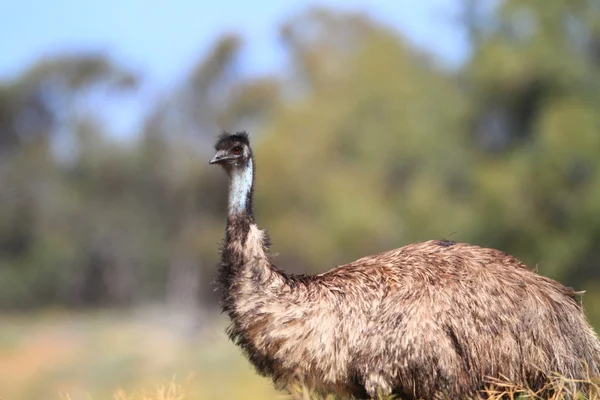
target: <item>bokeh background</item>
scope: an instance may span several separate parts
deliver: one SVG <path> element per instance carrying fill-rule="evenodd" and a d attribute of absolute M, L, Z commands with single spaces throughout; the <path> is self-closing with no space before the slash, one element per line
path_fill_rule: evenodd
<path fill-rule="evenodd" d="M 0 12 L 0 398 L 8 400 L 112 398 L 117 390 L 147 390 L 171 380 L 185 384 L 191 399 L 282 398 L 265 379 L 259 378 L 226 337 L 213 284 L 226 211 L 226 175 L 207 164 L 220 129 L 250 131 L 257 159 L 256 213 L 259 224 L 270 231 L 277 264 L 291 272 L 321 272 L 359 257 L 424 239 L 445 238 L 499 248 L 515 255 L 540 272 L 586 293 L 583 301 L 591 322 L 600 329 L 600 3 L 596 0 L 545 0 L 315 1 L 310 3 L 268 0 L 250 2 L 173 0 L 33 1 L 2 0 Z"/>

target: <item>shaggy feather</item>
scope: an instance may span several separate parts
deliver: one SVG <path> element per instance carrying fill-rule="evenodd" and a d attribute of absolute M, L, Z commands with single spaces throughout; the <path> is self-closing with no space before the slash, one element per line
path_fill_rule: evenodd
<path fill-rule="evenodd" d="M 271 377 L 278 387 L 289 387 L 299 383 L 316 393 L 362 398 L 379 394 L 397 394 L 406 399 L 431 398 L 476 398 L 491 378 L 501 378 L 534 389 L 542 389 L 554 372 L 574 380 L 600 375 L 600 341 L 587 321 L 576 293 L 558 282 L 536 274 L 515 258 L 500 251 L 452 241 L 427 241 L 366 257 L 318 275 L 288 275 L 270 263 L 267 251 L 268 236 L 254 224 L 250 189 L 246 209 L 229 214 L 218 279 L 223 309 L 230 317 L 229 338 L 241 348 L 260 374 Z M 252 157 L 247 136 L 228 135 L 220 138 L 219 150 L 241 144 L 248 146 L 247 157 Z M 572 381 L 570 390 L 586 390 L 585 385 Z"/>

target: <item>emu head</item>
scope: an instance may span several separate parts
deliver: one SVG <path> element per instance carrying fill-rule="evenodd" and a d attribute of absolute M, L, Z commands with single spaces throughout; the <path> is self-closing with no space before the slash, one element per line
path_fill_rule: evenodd
<path fill-rule="evenodd" d="M 249 142 L 248 134 L 245 132 L 239 132 L 231 134 L 223 131 L 215 145 L 216 152 L 214 156 L 210 161 L 209 164 L 220 164 L 230 175 L 233 171 L 247 168 L 249 165 L 249 161 L 252 157 L 252 151 Z"/>

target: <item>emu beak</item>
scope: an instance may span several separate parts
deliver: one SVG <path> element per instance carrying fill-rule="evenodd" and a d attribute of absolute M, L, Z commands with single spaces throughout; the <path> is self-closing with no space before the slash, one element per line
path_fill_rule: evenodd
<path fill-rule="evenodd" d="M 209 164 L 217 164 L 227 160 L 232 157 L 228 157 L 225 151 L 221 150 L 219 150 L 209 162 Z"/>

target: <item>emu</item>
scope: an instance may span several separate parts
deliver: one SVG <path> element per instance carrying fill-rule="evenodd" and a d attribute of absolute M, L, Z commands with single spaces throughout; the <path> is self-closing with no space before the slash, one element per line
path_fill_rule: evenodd
<path fill-rule="evenodd" d="M 270 376 L 277 387 L 283 389 L 299 384 L 319 395 L 336 394 L 344 398 L 367 398 L 395 394 L 405 399 L 434 398 L 476 398 L 491 378 L 503 378 L 534 389 L 541 389 L 555 372 L 573 380 L 600 375 L 600 341 L 584 315 L 577 293 L 555 281 L 535 273 L 515 258 L 498 250 L 444 240 L 432 240 L 365 257 L 315 276 L 287 274 L 269 261 L 267 233 L 256 226 L 253 211 L 253 192 L 255 164 L 247 133 L 222 132 L 215 146 L 216 153 L 210 163 L 222 166 L 230 178 L 228 216 L 217 281 L 222 297 L 221 306 L 232 322 L 227 331 L 231 340 L 240 347 L 261 376 Z M 582 384 L 572 383 L 572 390 L 585 390 Z"/>

